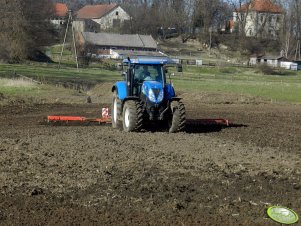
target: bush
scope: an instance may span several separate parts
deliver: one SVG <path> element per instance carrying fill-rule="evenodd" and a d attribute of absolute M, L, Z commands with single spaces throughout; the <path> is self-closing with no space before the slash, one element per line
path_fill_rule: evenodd
<path fill-rule="evenodd" d="M 273 75 L 277 74 L 277 70 L 276 72 L 275 68 L 269 66 L 265 64 L 261 64 L 263 65 L 258 66 L 259 71 L 265 75 Z"/>
<path fill-rule="evenodd" d="M 226 74 L 233 74 L 237 72 L 237 69 L 232 67 L 231 68 L 229 67 L 224 67 L 226 68 L 221 68 L 220 71 L 221 73 Z"/>
<path fill-rule="evenodd" d="M 83 68 L 88 67 L 91 61 L 91 56 L 89 53 L 88 55 L 86 51 L 79 51 L 79 54 L 78 59 L 79 63 Z"/>
<path fill-rule="evenodd" d="M 103 68 L 107 70 L 113 70 L 111 71 L 116 70 L 117 70 L 117 67 L 116 62 L 115 62 L 111 60 L 105 60 L 105 59 L 101 61 L 101 64 Z"/>
<path fill-rule="evenodd" d="M 244 54 L 246 55 L 257 54 L 262 54 L 267 53 L 278 54 L 280 50 L 281 44 L 276 40 L 265 39 L 261 38 L 249 37 L 241 37 L 234 34 L 227 34 L 223 35 L 220 35 L 218 38 L 220 43 L 221 43 L 227 46 L 233 51 L 239 51 Z"/>

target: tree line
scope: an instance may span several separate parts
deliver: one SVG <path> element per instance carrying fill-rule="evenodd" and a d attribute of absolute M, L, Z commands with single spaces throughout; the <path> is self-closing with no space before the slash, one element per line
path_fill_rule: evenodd
<path fill-rule="evenodd" d="M 121 5 L 131 16 L 132 20 L 129 26 L 122 29 L 122 33 L 152 34 L 155 38 L 158 34 L 158 28 L 175 28 L 184 41 L 190 38 L 197 38 L 204 43 L 208 43 L 210 39 L 213 45 L 225 42 L 235 48 L 241 48 L 241 52 L 246 49 L 250 52 L 259 52 L 271 41 L 257 37 L 251 40 L 242 32 L 228 35 L 218 32 L 218 28 L 224 27 L 226 23 L 232 19 L 233 12 L 244 4 L 248 3 L 252 0 L 144 0 L 38 0 L 0 0 L 0 59 L 7 59 L 11 61 L 20 61 L 28 58 L 35 50 L 44 48 L 43 46 L 52 44 L 55 39 L 55 30 L 48 21 L 53 15 L 53 4 L 56 2 L 62 2 L 67 4 L 69 8 L 75 11 L 87 4 L 101 4 L 116 3 Z M 284 21 L 281 34 L 278 39 L 274 42 L 278 50 L 288 57 L 300 57 L 301 23 L 301 0 L 271 0 L 275 3 L 281 6 L 284 10 Z"/>

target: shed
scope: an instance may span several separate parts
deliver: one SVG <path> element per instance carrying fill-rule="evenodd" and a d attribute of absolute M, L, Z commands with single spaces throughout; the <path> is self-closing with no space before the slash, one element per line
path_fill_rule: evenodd
<path fill-rule="evenodd" d="M 157 42 L 153 39 L 151 35 L 127 34 L 102 33 L 82 32 L 79 38 L 80 43 L 82 47 L 87 49 L 90 53 L 98 55 L 111 55 L 112 59 L 113 57 L 118 58 L 118 55 L 132 54 L 134 51 L 138 54 L 146 54 L 151 54 L 148 52 L 156 52 L 158 55 L 157 48 Z"/>
<path fill-rule="evenodd" d="M 254 55 L 250 57 L 249 64 L 252 65 L 265 64 L 272 67 L 280 67 L 281 62 L 286 61 L 288 61 L 285 57 L 281 56 L 280 57 L 270 56 L 256 56 Z"/>

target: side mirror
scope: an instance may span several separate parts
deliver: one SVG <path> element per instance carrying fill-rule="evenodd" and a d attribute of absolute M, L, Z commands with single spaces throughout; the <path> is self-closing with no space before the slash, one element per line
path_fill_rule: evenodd
<path fill-rule="evenodd" d="M 165 64 L 163 67 L 163 69 L 165 74 L 169 73 L 168 72 L 168 70 Z"/>

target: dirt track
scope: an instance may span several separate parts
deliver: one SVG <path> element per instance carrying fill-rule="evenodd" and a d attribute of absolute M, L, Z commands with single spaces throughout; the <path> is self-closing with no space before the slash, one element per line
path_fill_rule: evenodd
<path fill-rule="evenodd" d="M 50 224 L 147 225 L 275 225 L 272 221 L 265 216 L 267 206 L 279 204 L 289 207 L 301 215 L 301 105 L 272 104 L 259 101 L 219 101 L 214 97 L 207 96 L 203 102 L 200 96 L 183 94 L 189 119 L 206 118 L 228 118 L 233 124 L 229 128 L 207 127 L 196 128 L 189 124 L 186 133 L 170 134 L 163 131 L 159 132 L 148 131 L 141 133 L 126 133 L 114 130 L 109 126 L 85 125 L 69 125 L 53 126 L 43 123 L 44 117 L 51 114 L 98 116 L 100 109 L 100 105 L 77 105 L 59 104 L 1 107 L 0 116 L 1 125 L 0 144 L 0 225 L 12 224 L 17 225 Z"/>

